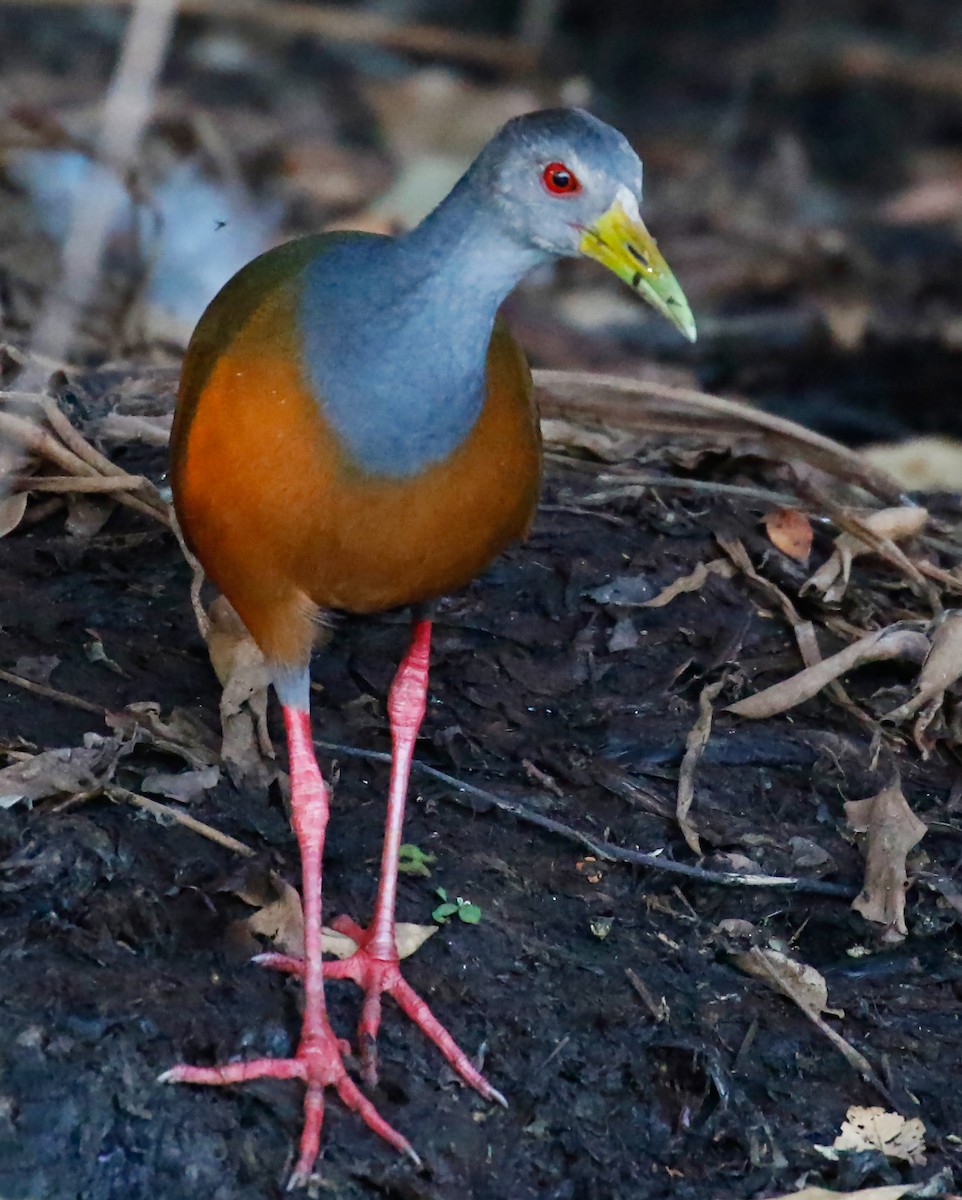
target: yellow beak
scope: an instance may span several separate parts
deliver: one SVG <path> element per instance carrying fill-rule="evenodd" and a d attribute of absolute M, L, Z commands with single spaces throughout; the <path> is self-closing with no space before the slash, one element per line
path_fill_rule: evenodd
<path fill-rule="evenodd" d="M 579 248 L 582 254 L 600 263 L 625 282 L 659 312 L 667 318 L 693 343 L 696 339 L 696 327 L 689 305 L 680 287 L 640 217 L 636 201 L 626 188 L 621 188 L 610 208 L 592 225 L 585 229 Z"/>

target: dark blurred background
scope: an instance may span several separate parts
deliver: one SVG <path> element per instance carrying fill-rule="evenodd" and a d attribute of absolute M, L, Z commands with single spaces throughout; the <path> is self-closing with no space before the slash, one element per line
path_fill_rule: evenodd
<path fill-rule="evenodd" d="M 962 6 L 943 0 L 387 0 L 378 3 L 290 4 L 272 0 L 234 15 L 229 0 L 184 0 L 123 216 L 111 239 L 107 278 L 87 327 L 83 352 L 177 354 L 201 308 L 222 280 L 261 248 L 294 233 L 339 224 L 391 229 L 413 223 L 440 197 L 499 123 L 517 112 L 547 104 L 580 103 L 623 129 L 646 160 L 646 218 L 688 294 L 699 322 L 700 340 L 693 348 L 589 264 L 569 263 L 527 282 L 510 302 L 511 315 L 536 365 L 601 368 L 743 396 L 855 445 L 938 435 L 916 447 L 914 486 L 962 484 L 955 440 L 962 426 Z M 128 8 L 78 2 L 62 6 L 0 2 L 0 297 L 3 339 L 22 346 L 56 262 L 73 192 L 87 170 L 104 94 L 129 20 Z"/>

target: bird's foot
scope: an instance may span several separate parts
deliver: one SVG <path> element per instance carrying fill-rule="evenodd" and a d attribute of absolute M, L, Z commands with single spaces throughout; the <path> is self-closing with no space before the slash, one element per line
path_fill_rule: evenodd
<path fill-rule="evenodd" d="M 289 1190 L 306 1185 L 310 1177 L 318 1154 L 324 1111 L 324 1090 L 332 1086 L 347 1107 L 360 1115 L 368 1127 L 420 1167 L 420 1159 L 408 1141 L 385 1121 L 348 1075 L 343 1062 L 343 1055 L 349 1052 L 348 1042 L 337 1038 L 326 1023 L 312 1033 L 303 1035 L 295 1057 L 285 1059 L 265 1058 L 218 1067 L 175 1066 L 158 1077 L 160 1082 L 218 1085 L 232 1085 L 262 1078 L 299 1079 L 305 1082 L 304 1121 L 297 1163 L 287 1185 Z"/>
<path fill-rule="evenodd" d="M 373 1087 L 377 1081 L 377 1038 L 381 1015 L 381 994 L 388 993 L 404 1012 L 440 1050 L 452 1068 L 484 1097 L 507 1107 L 505 1097 L 491 1085 L 432 1012 L 426 1003 L 402 977 L 396 947 L 387 952 L 374 946 L 373 935 L 345 915 L 332 921 L 332 928 L 356 941 L 357 948 L 348 958 L 324 961 L 324 978 L 351 979 L 364 991 L 364 1003 L 358 1029 L 359 1050 L 362 1079 Z M 303 960 L 282 954 L 266 953 L 257 956 L 254 961 L 263 966 L 304 977 Z"/>

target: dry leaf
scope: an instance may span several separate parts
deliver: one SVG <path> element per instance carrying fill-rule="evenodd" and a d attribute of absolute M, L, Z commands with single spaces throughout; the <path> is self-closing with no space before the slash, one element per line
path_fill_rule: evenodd
<path fill-rule="evenodd" d="M 396 925 L 396 944 L 399 958 L 404 959 L 412 955 L 432 936 L 439 931 L 440 926 L 436 924 L 428 926 L 401 922 Z"/>
<path fill-rule="evenodd" d="M 855 832 L 866 835 L 865 854 L 866 862 L 863 889 L 851 906 L 868 920 L 884 925 L 883 941 L 899 942 L 907 933 L 904 914 L 907 880 L 906 855 L 924 836 L 927 827 L 910 809 L 897 780 L 877 795 L 863 800 L 845 802 L 846 817 Z"/>
<path fill-rule="evenodd" d="M 274 753 L 267 728 L 267 711 L 269 676 L 263 654 L 226 598 L 221 596 L 212 603 L 208 612 L 210 623 L 207 639 L 211 662 L 222 685 L 220 712 L 223 734 L 222 757 L 234 782 L 239 786 L 266 787 L 276 772 L 273 763 Z"/>
<path fill-rule="evenodd" d="M 772 1200 L 898 1200 L 914 1189 L 915 1184 L 903 1184 L 901 1185 L 887 1185 L 843 1192 L 817 1187 L 806 1187 L 797 1192 L 773 1197 Z"/>
<path fill-rule="evenodd" d="M 84 746 L 50 749 L 0 771 L 0 808 L 9 808 L 23 801 L 32 802 L 55 795 L 68 795 L 101 787 L 113 777 L 119 758 L 131 749 L 133 743 L 117 737 L 105 737 L 91 733 L 86 735 Z"/>
<path fill-rule="evenodd" d="M 245 923 L 251 933 L 269 938 L 281 952 L 295 958 L 302 958 L 304 951 L 304 923 L 301 899 L 296 889 L 272 873 L 271 880 L 278 893 L 277 898 L 254 913 Z M 399 959 L 403 960 L 416 952 L 440 927 L 434 923 L 430 926 L 401 922 L 396 925 L 396 943 Z M 322 951 L 342 960 L 349 957 L 357 951 L 357 943 L 349 936 L 325 925 L 322 929 Z"/>
<path fill-rule="evenodd" d="M 746 973 L 763 980 L 771 988 L 792 1000 L 853 1068 L 874 1087 L 884 1091 L 884 1085 L 873 1070 L 870 1062 L 827 1023 L 821 1014 L 826 1013 L 836 1016 L 844 1016 L 843 1012 L 828 1007 L 828 989 L 822 976 L 814 967 L 790 958 L 779 949 L 752 946 L 748 951 L 732 954 L 732 961 Z M 757 934 L 754 926 L 747 922 L 728 923 L 728 933 L 734 930 L 740 936 Z"/>
<path fill-rule="evenodd" d="M 689 816 L 689 812 L 694 796 L 694 779 L 696 769 L 710 735 L 713 716 L 712 703 L 724 684 L 723 679 L 703 688 L 699 697 L 699 716 L 686 737 L 686 747 L 679 774 L 676 804 L 676 818 L 687 844 L 695 854 L 701 854 L 699 837 Z"/>
<path fill-rule="evenodd" d="M 896 721 L 905 719 L 924 707 L 931 706 L 935 710 L 941 705 L 945 690 L 962 676 L 962 611 L 948 612 L 933 633 L 931 648 L 924 662 L 916 684 L 916 694 L 908 701 L 886 715 L 885 720 Z M 916 726 L 916 739 L 917 743 L 930 721 L 926 721 L 922 727 Z"/>
<path fill-rule="evenodd" d="M 757 719 L 782 713 L 813 697 L 823 688 L 850 670 L 869 663 L 900 658 L 922 662 L 929 649 L 928 639 L 921 632 L 894 625 L 865 636 L 845 649 L 804 669 L 788 679 L 728 706 L 727 710 L 740 716 Z"/>
<path fill-rule="evenodd" d="M 220 770 L 215 764 L 204 768 L 169 774 L 151 772 L 143 778 L 141 789 L 145 793 L 162 795 L 186 804 L 190 804 L 200 799 L 205 792 L 216 786 L 220 779 Z"/>
<path fill-rule="evenodd" d="M 797 509 L 780 508 L 766 514 L 764 521 L 767 534 L 773 545 L 784 554 L 803 563 L 807 562 L 812 547 L 813 537 L 813 529 L 808 517 Z"/>
<path fill-rule="evenodd" d="M 897 443 L 876 445 L 863 448 L 859 453 L 870 463 L 887 471 L 909 491 L 962 491 L 962 441 L 948 437 L 931 435 L 907 439 Z"/>
<path fill-rule="evenodd" d="M 837 537 L 831 557 L 801 586 L 800 595 L 812 588 L 822 594 L 827 603 L 838 603 L 845 591 L 849 580 L 852 561 L 859 556 L 872 551 L 871 545 L 850 533 L 844 532 Z M 902 506 L 878 510 L 861 518 L 862 525 L 880 538 L 893 542 L 904 540 L 922 531 L 928 519 L 928 510 L 917 506 Z"/>
<path fill-rule="evenodd" d="M 277 893 L 277 898 L 247 918 L 247 927 L 252 933 L 269 938 L 284 953 L 296 958 L 304 957 L 304 920 L 300 896 L 296 889 L 273 872 L 271 880 Z"/>
<path fill-rule="evenodd" d="M 796 457 L 825 470 L 839 479 L 857 483 L 892 504 L 902 492 L 894 480 L 843 446 L 796 423 L 738 401 L 729 400 L 685 388 L 594 372 L 535 370 L 533 378 L 543 418 L 558 417 L 651 434 L 706 434 L 714 445 L 726 445 L 749 438 L 760 442 L 779 460 Z"/>
<path fill-rule="evenodd" d="M 925 1126 L 919 1118 L 909 1119 L 895 1112 L 889 1112 L 878 1106 L 866 1107 L 852 1106 L 848 1110 L 840 1132 L 833 1143 L 833 1149 L 841 1151 L 879 1150 L 888 1158 L 903 1160 L 915 1165 L 924 1165 L 927 1159 L 924 1152 Z"/>
<path fill-rule="evenodd" d="M 707 562 L 699 563 L 690 574 L 680 577 L 667 586 L 653 598 L 643 602 L 642 606 L 655 608 L 664 606 L 680 594 L 698 591 L 702 588 L 711 574 L 724 578 L 732 578 L 736 571 L 735 565 L 725 559 L 715 559 Z"/>
<path fill-rule="evenodd" d="M 424 925 L 402 922 L 397 922 L 395 929 L 396 947 L 400 961 L 410 957 L 432 936 L 440 930 L 439 924 Z M 357 943 L 349 936 L 326 926 L 322 928 L 322 946 L 324 953 L 331 954 L 340 959 L 349 958 L 357 949 Z"/>
<path fill-rule="evenodd" d="M 58 656 L 22 656 L 15 661 L 12 672 L 34 683 L 49 684 L 53 670 L 60 664 L 61 660 Z"/>
<path fill-rule="evenodd" d="M 604 462 L 620 463 L 628 460 L 637 453 L 641 439 L 637 435 L 614 429 L 586 426 L 562 419 L 545 419 L 540 423 L 544 444 L 568 451 L 577 451 Z"/>
<path fill-rule="evenodd" d="M 25 492 L 19 492 L 0 499 L 0 537 L 4 537 L 18 527 L 25 513 L 29 495 Z"/>
<path fill-rule="evenodd" d="M 821 973 L 808 964 L 793 959 L 780 951 L 769 948 L 752 947 L 749 951 L 734 956 L 733 961 L 744 972 L 762 980 L 797 1004 L 807 1015 L 827 1013 L 841 1017 L 845 1013 L 828 1007 L 827 983 Z"/>
<path fill-rule="evenodd" d="M 65 528 L 69 534 L 79 537 L 91 537 L 99 533 L 111 516 L 116 506 L 116 502 L 109 498 L 78 494 L 67 494 L 65 498 L 68 514 L 65 523 Z"/>
<path fill-rule="evenodd" d="M 117 733 L 129 736 L 136 735 L 139 742 L 182 758 L 193 768 L 198 769 L 217 764 L 218 755 L 213 748 L 214 734 L 188 710 L 175 708 L 166 720 L 160 715 L 160 707 L 156 702 L 144 701 L 128 704 L 123 711 L 106 713 L 105 721 Z"/>
<path fill-rule="evenodd" d="M 843 1017 L 843 1012 L 827 1008 L 827 987 L 824 979 L 815 968 L 790 958 L 777 949 L 752 947 L 749 951 L 732 956 L 734 963 L 747 973 L 765 981 L 771 987 L 791 999 L 824 1036 L 830 1041 L 862 1078 L 883 1091 L 884 1086 L 865 1057 L 823 1019 L 822 1012 Z"/>

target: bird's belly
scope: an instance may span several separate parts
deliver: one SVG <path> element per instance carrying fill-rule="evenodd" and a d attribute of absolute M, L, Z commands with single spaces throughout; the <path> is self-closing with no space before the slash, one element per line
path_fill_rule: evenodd
<path fill-rule="evenodd" d="M 236 344 L 219 359 L 193 409 L 187 433 L 180 431 L 174 458 L 175 499 L 182 528 L 209 575 L 231 601 L 268 657 L 283 662 L 297 662 L 308 650 L 312 634 L 311 611 L 328 608 L 364 613 L 429 599 L 467 584 L 508 544 L 526 534 L 537 503 L 541 465 L 540 435 L 524 358 L 506 330 L 492 338 L 488 391 L 480 416 L 465 442 L 448 458 L 411 477 L 390 479 L 366 474 L 346 460 L 290 353 L 265 351 L 265 339 Z"/>
<path fill-rule="evenodd" d="M 363 482 L 339 494 L 340 519 L 318 530 L 319 543 L 310 557 L 313 567 L 307 589 L 317 605 L 357 612 L 368 612 L 423 601 L 461 587 L 482 571 L 503 548 L 526 535 L 537 500 L 539 468 L 534 447 L 513 447 L 513 454 L 493 462 L 480 452 L 460 464 L 455 489 L 448 485 L 445 471 L 436 479 L 379 485 Z"/>

